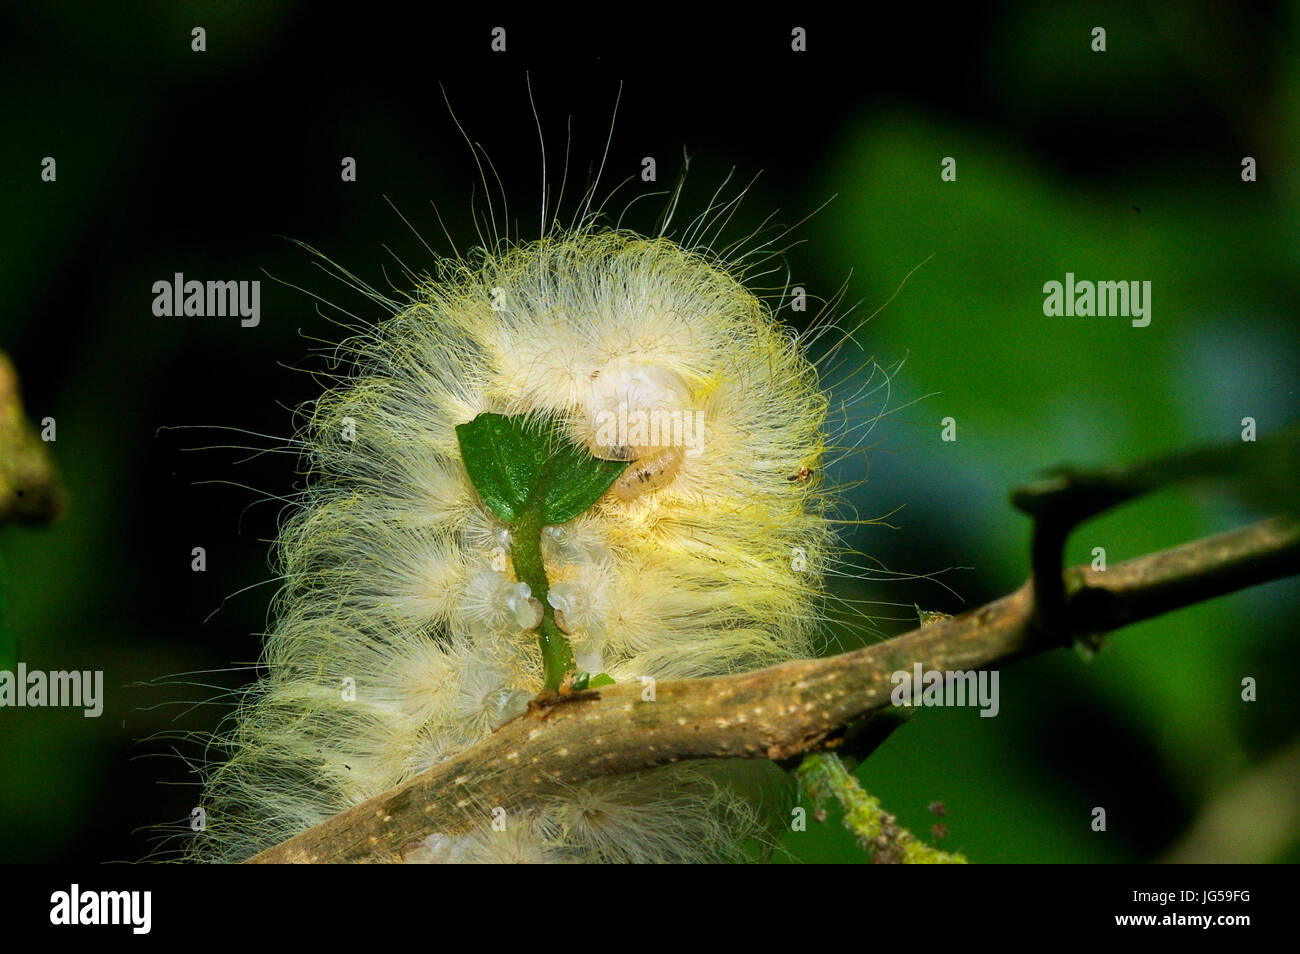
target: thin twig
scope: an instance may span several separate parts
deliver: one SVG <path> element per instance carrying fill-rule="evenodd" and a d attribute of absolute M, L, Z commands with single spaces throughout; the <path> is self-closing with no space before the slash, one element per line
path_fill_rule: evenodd
<path fill-rule="evenodd" d="M 1179 483 L 1210 481 L 1245 500 L 1274 511 L 1280 507 L 1293 516 L 1297 515 L 1294 488 L 1300 479 L 1300 427 L 1294 427 L 1254 441 L 1237 441 L 1184 448 L 1162 457 L 1126 465 L 1103 467 L 1060 467 L 1036 482 L 1017 488 L 1010 499 L 1014 507 L 1034 517 L 1031 566 L 1038 623 L 1044 629 L 1060 631 L 1070 628 L 1066 609 L 1068 581 L 1063 572 L 1064 547 L 1069 534 L 1084 521 L 1151 492 Z"/>

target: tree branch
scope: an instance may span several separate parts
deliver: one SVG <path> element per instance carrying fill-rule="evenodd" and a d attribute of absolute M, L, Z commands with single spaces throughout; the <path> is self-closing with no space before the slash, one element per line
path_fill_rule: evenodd
<path fill-rule="evenodd" d="M 1101 633 L 1252 585 L 1300 572 L 1300 522 L 1287 515 L 1099 570 L 1076 567 L 1064 572 L 1065 603 L 1058 628 L 1046 629 L 1035 607 L 1033 580 L 1005 597 L 955 617 L 926 625 L 901 636 L 832 658 L 801 660 L 725 677 L 660 682 L 652 687 L 623 684 L 594 691 L 539 696 L 525 713 L 473 747 L 415 777 L 251 859 L 257 863 L 373 861 L 399 857 L 405 847 L 434 832 L 455 834 L 484 823 L 492 806 L 514 807 L 589 779 L 634 772 L 690 759 L 727 758 L 787 759 L 836 744 L 850 724 L 890 704 L 893 673 L 921 663 L 926 670 L 969 670 L 993 667 L 1028 654 L 1069 644 L 1080 635 Z"/>

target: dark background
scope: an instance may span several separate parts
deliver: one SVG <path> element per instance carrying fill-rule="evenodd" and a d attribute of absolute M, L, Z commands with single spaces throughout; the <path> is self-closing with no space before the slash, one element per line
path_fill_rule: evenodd
<path fill-rule="evenodd" d="M 320 385 L 300 369 L 345 332 L 315 294 L 369 322 L 379 310 L 319 270 L 299 239 L 382 289 L 448 246 L 430 202 L 463 252 L 485 190 L 443 97 L 499 174 L 514 232 L 536 235 L 541 177 L 536 120 L 545 134 L 553 188 L 570 134 L 567 217 L 598 165 L 619 99 L 601 190 L 623 183 L 608 208 L 671 185 L 690 152 L 683 220 L 697 214 L 734 169 L 726 196 L 757 177 L 727 233 L 739 239 L 766 221 L 798 226 L 782 244 L 793 281 L 828 299 L 846 282 L 847 326 L 875 312 L 834 391 L 840 402 L 858 390 L 873 364 L 893 369 L 890 385 L 843 411 L 854 422 L 885 415 L 831 477 L 860 485 L 841 515 L 891 523 L 848 530 L 848 543 L 889 569 L 837 584 L 871 614 L 841 644 L 909 628 L 914 606 L 954 612 L 1006 593 L 1026 575 L 1028 524 L 1006 504 L 1009 488 L 1059 461 L 1121 462 L 1237 435 L 1245 415 L 1267 433 L 1296 422 L 1300 72 L 1296 5 L 1009 4 L 984 10 L 781 20 L 702 17 L 688 7 L 607 7 L 601 13 L 474 17 L 266 2 L 251 4 L 27 5 L 7 13 L 0 106 L 4 130 L 0 344 L 18 364 L 30 417 L 55 416 L 67 511 L 49 529 L 0 528 L 10 627 L 30 668 L 105 670 L 106 712 L 95 721 L 74 710 L 0 710 L 0 861 L 136 861 L 157 847 L 152 826 L 183 821 L 196 798 L 197 741 L 226 711 L 218 695 L 250 677 L 229 667 L 256 660 L 272 592 L 267 547 L 297 478 L 294 458 L 215 446 L 275 447 Z M 925 834 L 929 801 L 946 802 L 949 846 L 979 861 L 1146 861 L 1176 855 L 1201 860 L 1296 860 L 1297 848 L 1296 582 L 1288 580 L 1121 631 L 1091 664 L 1063 651 L 1004 671 L 1000 717 L 981 720 L 973 710 L 924 710 L 858 772 L 905 824 Z M 1102 544 L 1113 562 L 1242 523 L 1253 515 L 1230 497 L 1205 489 L 1169 492 L 1088 525 L 1070 544 L 1076 563 Z M 196 278 L 263 279 L 261 326 L 245 330 L 235 318 L 155 318 L 151 285 L 179 271 Z M 1153 323 L 1043 317 L 1042 284 L 1069 271 L 1081 278 L 1152 280 Z M 861 858 L 835 828 L 784 840 L 796 859 Z M 648 230 L 664 202 L 653 197 L 633 205 L 624 224 Z M 790 26 L 808 27 L 809 53 L 789 52 Z M 488 51 L 493 25 L 508 28 L 508 53 Z M 939 419 L 957 417 L 959 441 L 939 442 Z M 659 182 L 640 183 L 641 157 L 657 157 Z M 941 157 L 957 158 L 958 181 L 939 182 Z M 1240 680 L 1259 680 L 1259 702 L 1240 702 Z M 357 158 L 358 182 L 340 182 L 341 157 Z M 208 572 L 190 572 L 191 547 L 207 548 Z M 1241 182 L 1241 157 L 1258 160 L 1259 182 Z M 1092 807 L 1107 807 L 1109 831 L 1090 831 Z M 39 180 L 44 155 L 58 159 L 57 183 Z M 207 29 L 207 53 L 190 51 L 193 26 Z M 1108 51 L 1092 52 L 1090 30 L 1106 27 Z"/>

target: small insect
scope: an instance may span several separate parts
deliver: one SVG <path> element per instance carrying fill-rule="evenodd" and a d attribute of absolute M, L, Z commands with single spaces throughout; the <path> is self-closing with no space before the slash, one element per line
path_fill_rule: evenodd
<path fill-rule="evenodd" d="M 669 447 L 660 450 L 633 463 L 614 484 L 614 492 L 623 502 L 630 502 L 639 496 L 657 491 L 671 483 L 678 473 L 684 460 L 683 448 Z"/>
<path fill-rule="evenodd" d="M 787 477 L 787 480 L 793 482 L 802 482 L 808 479 L 814 474 L 814 470 L 803 464 L 796 473 Z"/>

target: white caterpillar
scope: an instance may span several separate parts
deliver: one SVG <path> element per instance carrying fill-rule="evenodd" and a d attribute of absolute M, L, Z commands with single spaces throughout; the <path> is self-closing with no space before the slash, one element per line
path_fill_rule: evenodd
<path fill-rule="evenodd" d="M 406 302 L 386 302 L 393 317 L 340 347 L 352 373 L 315 403 L 303 435 L 310 484 L 301 507 L 282 528 L 276 551 L 284 583 L 264 658 L 265 676 L 249 691 L 224 742 L 230 758 L 209 776 L 203 801 L 208 826 L 192 840 L 192 858 L 241 861 L 473 745 L 523 709 L 544 683 L 535 633 L 543 607 L 511 566 L 509 531 L 480 500 L 462 461 L 455 428 L 485 413 L 553 417 L 597 457 L 630 461 L 627 470 L 589 510 L 543 534 L 542 553 L 556 619 L 571 641 L 578 669 L 626 680 L 703 676 L 749 669 L 808 654 L 821 617 L 823 577 L 833 540 L 821 473 L 827 400 L 800 342 L 742 282 L 737 268 L 704 249 L 588 225 L 534 242 L 442 261 Z M 527 806 L 513 807 L 505 832 L 492 830 L 485 806 L 481 825 L 464 836 L 430 835 L 405 861 L 690 861 L 733 859 L 760 825 L 757 813 L 725 784 L 728 769 L 671 767 L 643 775 L 593 782 Z M 611 413 L 690 421 L 692 429 L 610 436 Z"/>

